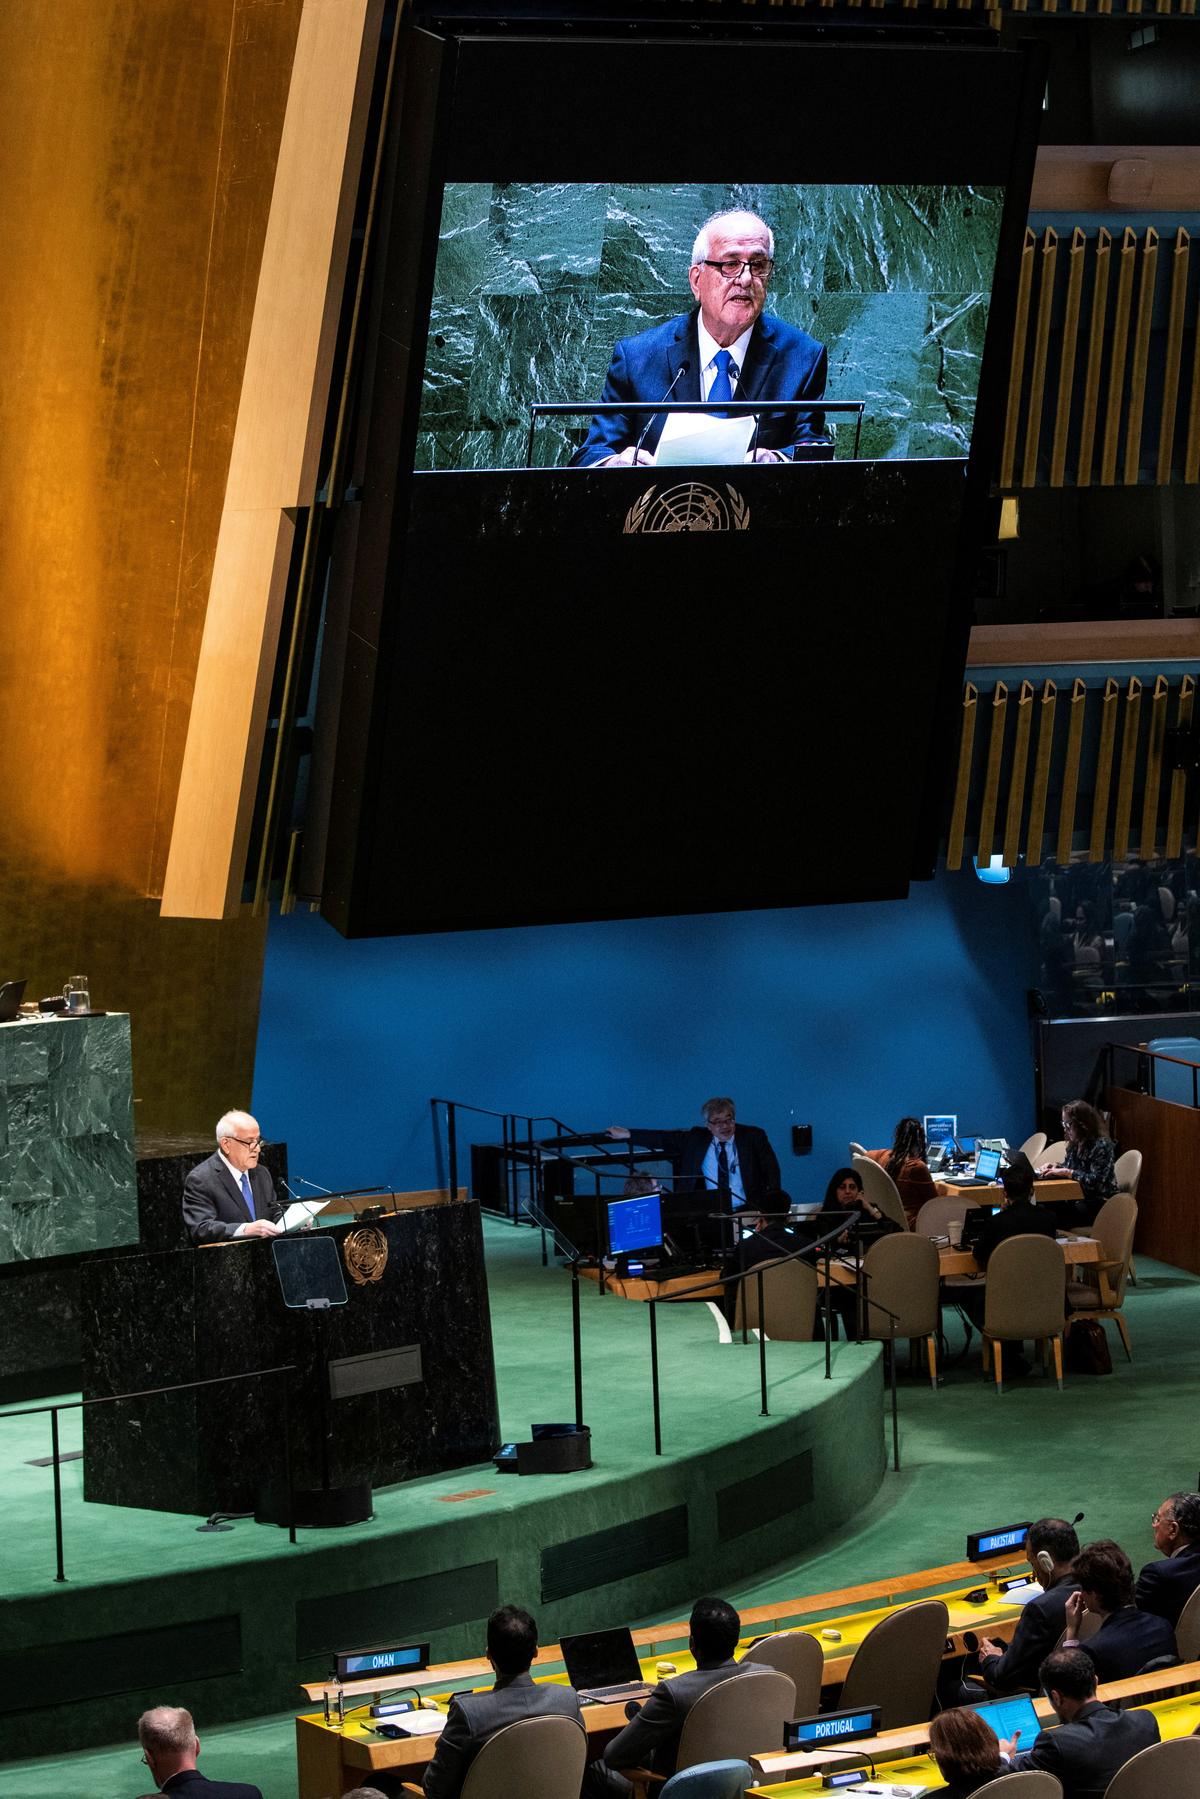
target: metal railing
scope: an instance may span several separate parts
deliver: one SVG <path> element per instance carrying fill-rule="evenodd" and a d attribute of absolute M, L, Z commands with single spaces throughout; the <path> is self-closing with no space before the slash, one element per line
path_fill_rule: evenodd
<path fill-rule="evenodd" d="M 284 1364 L 271 1368 L 215 1377 L 131 1392 L 0 1411 L 0 1424 L 9 1418 L 49 1414 L 51 1429 L 51 1460 L 53 1475 L 56 1562 L 55 1583 L 66 1582 L 60 1457 L 59 1412 L 121 1403 L 220 1385 L 283 1376 L 283 1436 L 285 1483 L 288 1499 L 288 1522 L 289 1542 L 295 1544 L 297 1540 L 293 1505 L 290 1376 L 296 1372 L 296 1364 Z"/>

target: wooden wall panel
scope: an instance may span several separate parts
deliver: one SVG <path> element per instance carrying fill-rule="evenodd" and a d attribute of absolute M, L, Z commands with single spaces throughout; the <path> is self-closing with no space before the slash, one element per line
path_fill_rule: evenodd
<path fill-rule="evenodd" d="M 6 359 L 0 401 L 7 521 L 0 539 L 0 905 L 0 976 L 27 974 L 35 991 L 53 989 L 77 966 L 93 976 L 98 1003 L 132 1012 L 140 1128 L 210 1129 L 215 1111 L 249 1090 L 263 946 L 262 926 L 236 919 L 224 926 L 163 925 L 149 899 L 161 885 L 302 0 L 27 0 L 0 10 L 0 230 L 0 339 Z"/>
<path fill-rule="evenodd" d="M 1117 1088 L 1107 1089 L 1106 1104 L 1113 1116 L 1113 1132 L 1123 1149 L 1138 1148 L 1145 1158 L 1138 1191 L 1139 1212 L 1135 1250 L 1198 1275 L 1200 1270 L 1200 1110 Z"/>

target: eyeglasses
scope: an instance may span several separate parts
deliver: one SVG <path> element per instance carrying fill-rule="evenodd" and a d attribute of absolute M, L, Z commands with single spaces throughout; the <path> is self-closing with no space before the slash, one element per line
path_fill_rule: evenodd
<path fill-rule="evenodd" d="M 703 266 L 716 269 L 726 281 L 732 282 L 740 279 L 743 269 L 748 270 L 752 279 L 758 281 L 765 280 L 773 268 L 773 260 L 765 255 L 759 254 L 746 259 L 732 256 L 717 260 L 703 259 Z"/>
<path fill-rule="evenodd" d="M 251 1139 L 244 1139 L 235 1136 L 228 1140 L 235 1142 L 248 1149 L 253 1149 L 260 1148 L 266 1140 L 261 1135 Z"/>

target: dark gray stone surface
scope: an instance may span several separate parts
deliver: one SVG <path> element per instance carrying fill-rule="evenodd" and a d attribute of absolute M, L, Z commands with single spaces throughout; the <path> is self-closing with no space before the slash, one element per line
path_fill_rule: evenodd
<path fill-rule="evenodd" d="M 378 1222 L 388 1242 L 388 1261 L 381 1280 L 360 1286 L 346 1275 L 348 1303 L 316 1317 L 283 1306 L 271 1242 L 257 1239 L 203 1249 L 95 1259 L 82 1280 L 84 1396 L 96 1397 L 294 1364 L 290 1409 L 294 1478 L 300 1488 L 322 1484 L 321 1397 L 322 1360 L 420 1344 L 424 1379 L 417 1385 L 340 1399 L 332 1411 L 328 1477 L 334 1485 L 366 1480 L 379 1485 L 485 1460 L 498 1446 L 498 1420 L 489 1312 L 478 1205 L 471 1203 L 406 1210 Z M 200 1514 L 252 1507 L 264 1487 L 279 1487 L 284 1471 L 285 1409 L 282 1381 L 275 1377 L 91 1408 L 84 1415 L 84 1496 L 90 1501 Z M 351 1220 L 323 1231 L 340 1249 L 357 1224 Z"/>

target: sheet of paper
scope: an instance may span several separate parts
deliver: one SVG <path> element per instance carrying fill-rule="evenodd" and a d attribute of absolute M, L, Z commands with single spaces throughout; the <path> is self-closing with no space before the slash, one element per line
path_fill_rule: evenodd
<path fill-rule="evenodd" d="M 427 1736 L 440 1734 L 446 1723 L 446 1715 L 427 1711 L 417 1711 L 412 1713 L 398 1714 L 388 1721 L 397 1723 L 412 1736 Z"/>
<path fill-rule="evenodd" d="M 303 1227 L 305 1222 L 312 1223 L 324 1209 L 324 1201 L 297 1201 L 287 1207 L 281 1221 L 284 1231 L 291 1231 Z"/>
<path fill-rule="evenodd" d="M 707 414 L 667 414 L 655 457 L 656 466 L 721 466 L 743 463 L 756 424 L 753 416 L 718 418 Z"/>

